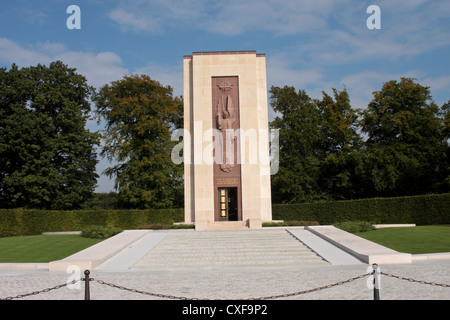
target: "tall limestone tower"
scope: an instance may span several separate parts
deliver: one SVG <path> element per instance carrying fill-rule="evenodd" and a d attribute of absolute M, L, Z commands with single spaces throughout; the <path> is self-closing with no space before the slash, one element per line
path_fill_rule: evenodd
<path fill-rule="evenodd" d="M 270 171 L 267 92 L 265 55 L 250 51 L 236 51 L 234 52 L 196 52 L 184 58 L 184 167 L 185 189 L 185 223 L 195 223 L 196 230 L 215 230 L 261 228 L 263 222 L 272 220 L 270 181 Z"/>

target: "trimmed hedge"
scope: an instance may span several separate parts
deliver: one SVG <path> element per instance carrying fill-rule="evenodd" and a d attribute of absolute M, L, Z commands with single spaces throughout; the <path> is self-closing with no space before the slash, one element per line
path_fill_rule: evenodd
<path fill-rule="evenodd" d="M 365 221 L 348 221 L 344 222 L 341 222 L 334 224 L 334 226 L 341 229 L 351 233 L 364 232 L 375 230 L 375 228 L 372 224 L 372 223 Z"/>
<path fill-rule="evenodd" d="M 82 230 L 81 235 L 83 237 L 97 239 L 106 239 L 122 232 L 123 230 L 120 228 L 115 227 L 97 226 L 90 226 L 86 227 Z"/>
<path fill-rule="evenodd" d="M 427 195 L 391 198 L 377 198 L 319 203 L 289 204 L 273 205 L 272 210 L 273 220 L 304 220 L 317 221 L 322 225 L 329 225 L 346 221 L 368 221 L 375 224 L 386 224 L 413 223 L 420 225 L 450 224 L 450 194 Z"/>
<path fill-rule="evenodd" d="M 291 204 L 277 205 L 272 206 L 273 220 L 288 220 L 316 221 L 322 225 L 329 225 L 346 221 L 366 221 L 377 224 L 413 223 L 420 225 L 450 224 L 450 194 L 442 194 L 438 195 L 429 195 L 392 198 L 378 198 L 320 203 Z M 93 210 L 59 211 L 12 209 L 0 209 L 0 237 L 35 235 L 45 232 L 70 231 L 79 231 L 88 226 L 94 225 L 127 229 L 136 229 L 143 225 L 162 224 L 169 224 L 184 221 L 184 209 L 115 210 Z"/>
<path fill-rule="evenodd" d="M 122 228 L 120 229 L 135 229 L 141 225 L 159 223 L 169 224 L 175 222 L 184 221 L 184 209 L 170 209 L 128 210 L 86 210 L 64 211 L 31 210 L 15 209 L 0 209 L 0 237 L 31 235 L 36 235 L 45 232 L 72 231 L 79 231 L 86 227 L 93 225 Z"/>

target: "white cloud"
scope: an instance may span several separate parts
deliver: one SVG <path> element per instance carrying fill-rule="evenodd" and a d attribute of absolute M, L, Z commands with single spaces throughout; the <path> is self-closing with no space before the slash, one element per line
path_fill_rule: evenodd
<path fill-rule="evenodd" d="M 27 48 L 18 44 L 14 41 L 10 40 L 6 38 L 0 38 L 0 61 L 9 64 L 15 63 L 19 66 L 27 66 L 39 63 L 43 64 L 47 64 L 51 61 L 51 57 L 44 53 L 37 51 L 33 48 Z"/>
<path fill-rule="evenodd" d="M 215 1 L 187 0 L 183 1 L 172 0 L 164 1 L 124 0 L 109 12 L 109 18 L 117 23 L 123 30 L 146 31 L 152 33 L 159 33 L 172 29 L 200 29 L 207 32 L 221 35 L 236 36 L 251 32 L 267 33 L 269 37 L 283 36 L 289 43 L 289 61 L 299 57 L 306 64 L 325 65 L 350 64 L 356 61 L 372 61 L 378 59 L 386 59 L 393 60 L 416 56 L 450 44 L 450 34 L 447 29 L 448 23 L 442 23 L 450 14 L 450 4 L 435 0 L 414 0 L 405 2 L 381 0 L 377 3 L 381 9 L 382 30 L 367 30 L 366 21 L 369 16 L 366 11 L 370 3 L 345 0 L 303 0 L 255 0 L 243 1 L 239 0 Z"/>
<path fill-rule="evenodd" d="M 352 107 L 357 108 L 366 108 L 368 104 L 373 98 L 373 92 L 381 90 L 384 83 L 391 80 L 400 81 L 400 78 L 405 77 L 415 79 L 415 82 L 421 85 L 430 87 L 431 94 L 433 98 L 439 106 L 446 102 L 450 97 L 448 94 L 448 90 L 450 87 L 450 76 L 443 76 L 431 77 L 427 75 L 425 71 L 421 70 L 411 70 L 404 73 L 385 73 L 374 71 L 366 71 L 348 75 L 342 78 L 341 81 L 346 87 L 351 100 Z"/>
<path fill-rule="evenodd" d="M 443 76 L 435 78 L 431 78 L 425 77 L 425 72 L 420 70 L 411 70 L 403 73 L 397 72 L 384 72 L 373 70 L 369 70 L 350 73 L 339 78 L 333 77 L 326 70 L 326 68 L 306 69 L 297 69 L 287 63 L 288 59 L 284 58 L 282 54 L 268 59 L 267 68 L 268 85 L 281 86 L 294 86 L 297 90 L 302 89 L 312 98 L 322 99 L 322 91 L 332 94 L 332 88 L 339 90 L 346 89 L 349 94 L 353 108 L 366 108 L 368 104 L 373 98 L 373 92 L 381 90 L 384 83 L 391 80 L 395 80 L 399 81 L 401 77 L 409 77 L 417 79 L 417 82 L 426 86 L 430 86 L 433 92 L 447 90 L 450 86 L 450 76 Z"/>
<path fill-rule="evenodd" d="M 328 17 L 328 23 L 317 28 L 317 32 L 310 36 L 306 33 L 297 40 L 293 38 L 290 44 L 291 57 L 300 57 L 304 63 L 326 65 L 349 64 L 362 61 L 387 60 L 393 61 L 407 57 L 415 57 L 427 52 L 450 45 L 450 34 L 448 30 L 448 16 L 450 16 L 450 4 L 439 1 L 426 1 L 419 0 L 406 2 L 390 1 L 382 1 L 378 3 L 381 9 L 381 30 L 368 30 L 365 22 L 370 15 L 366 13 L 367 4 L 344 1 L 329 10 L 323 11 L 324 19 Z M 298 29 L 300 34 L 302 29 Z"/>
<path fill-rule="evenodd" d="M 103 52 L 97 53 L 68 50 L 65 45 L 60 43 L 44 42 L 39 42 L 34 45 L 22 45 L 6 38 L 0 38 L 0 61 L 4 64 L 10 64 L 15 63 L 20 67 L 26 67 L 39 64 L 47 65 L 53 61 L 59 60 L 71 67 L 76 68 L 78 73 L 83 74 L 87 79 L 89 84 L 95 87 L 99 87 L 112 81 L 120 79 L 130 71 L 122 66 L 122 59 L 116 54 L 112 52 Z"/>
<path fill-rule="evenodd" d="M 348 75 L 342 78 L 341 81 L 346 88 L 350 98 L 352 107 L 356 109 L 357 108 L 365 109 L 370 101 L 373 99 L 373 92 L 381 90 L 383 83 L 390 80 L 394 80 L 399 79 L 400 75 L 396 74 L 386 74 L 374 71 L 367 71 Z"/>
<path fill-rule="evenodd" d="M 49 55 L 52 55 L 61 53 L 67 51 L 65 44 L 61 43 L 56 43 L 48 41 L 44 41 L 46 42 L 38 42 L 35 46 L 35 51 L 44 52 Z"/>
<path fill-rule="evenodd" d="M 122 67 L 122 59 L 117 54 L 110 52 L 101 52 L 97 54 L 90 52 L 81 52 L 67 51 L 54 56 L 54 60 L 60 60 L 71 67 L 75 67 L 79 73 L 85 75 L 88 80 L 89 84 L 97 88 L 112 81 L 121 79 L 124 75 L 128 73 L 128 69 Z"/>
<path fill-rule="evenodd" d="M 146 66 L 136 69 L 133 73 L 143 74 L 147 74 L 153 79 L 160 82 L 162 85 L 166 86 L 170 85 L 173 89 L 174 96 L 179 96 L 183 95 L 183 72 L 182 65 L 168 66 L 164 66 L 149 62 Z"/>
<path fill-rule="evenodd" d="M 418 82 L 422 85 L 430 87 L 430 91 L 433 99 L 439 107 L 446 102 L 450 101 L 450 76 L 445 75 L 443 76 L 431 77 L 427 77 L 419 80 Z"/>
<path fill-rule="evenodd" d="M 123 27 L 139 31 L 159 32 L 161 30 L 172 27 L 190 27 L 200 28 L 210 32 L 227 35 L 234 35 L 249 31 L 259 30 L 264 31 L 272 31 L 278 34 L 297 34 L 305 32 L 313 32 L 326 26 L 327 14 L 339 5 L 334 0 L 306 0 L 302 1 L 294 0 L 279 1 L 275 0 L 257 0 L 243 1 L 239 0 L 217 1 L 188 0 L 182 1 L 173 0 L 163 1 L 145 1 L 127 0 L 122 2 L 108 14 L 109 18 Z"/>
<path fill-rule="evenodd" d="M 124 0 L 109 12 L 109 18 L 117 23 L 123 30 L 146 31 L 152 33 L 159 33 L 173 29 L 183 30 L 188 29 L 200 29 L 209 33 L 232 36 L 243 35 L 247 32 L 259 32 L 270 37 L 284 37 L 285 43 L 289 43 L 289 47 L 275 49 L 283 50 L 288 61 L 300 60 L 302 64 L 322 68 L 328 65 L 347 64 L 364 61 L 387 60 L 393 61 L 407 57 L 413 57 L 450 44 L 450 35 L 447 22 L 442 23 L 450 14 L 450 4 L 435 0 L 390 1 L 381 0 L 377 3 L 381 9 L 382 30 L 367 30 L 366 21 L 370 15 L 365 12 L 370 3 L 366 2 L 343 0 L 338 1 L 332 0 L 255 0 L 243 1 L 239 0 L 215 1 L 187 0 L 183 1 L 172 0 L 164 1 Z M 296 67 L 302 69 L 312 67 Z"/>
<path fill-rule="evenodd" d="M 201 21 L 204 17 L 203 12 L 205 9 L 205 1 L 197 0 L 173 1 L 175 0 L 158 1 L 132 0 L 124 0 L 117 7 L 113 9 L 108 13 L 108 17 L 119 25 L 125 31 L 131 30 L 136 32 L 143 31 L 154 33 L 158 33 L 167 27 L 185 25 L 183 26 L 191 25 L 197 21 Z"/>
<path fill-rule="evenodd" d="M 111 11 L 108 15 L 110 19 L 118 23 L 124 30 L 131 29 L 135 31 L 148 30 L 157 31 L 159 28 L 157 19 L 150 17 L 140 16 L 140 17 L 136 14 L 132 12 L 127 11 L 121 8 L 118 8 Z"/>
<path fill-rule="evenodd" d="M 434 78 L 430 78 L 428 77 L 423 80 L 424 84 L 424 85 L 429 86 L 434 90 L 438 91 L 443 90 L 447 91 L 448 94 L 450 87 L 450 76 L 441 76 Z"/>
<path fill-rule="evenodd" d="M 285 86 L 283 85 L 292 86 L 301 89 L 308 87 L 322 85 L 323 83 L 323 72 L 318 69 L 297 69 L 289 65 L 283 57 L 283 55 L 275 55 L 267 58 L 267 76 L 269 85 L 280 86 Z"/>
<path fill-rule="evenodd" d="M 19 9 L 18 8 L 20 18 L 29 23 L 36 24 L 40 26 L 41 26 L 45 23 L 48 18 L 48 16 L 43 9 L 37 8 L 36 7 L 32 8 L 27 7 L 23 7 Z"/>
<path fill-rule="evenodd" d="M 208 30 L 225 35 L 235 35 L 250 31 L 272 32 L 278 35 L 290 35 L 306 33 L 315 33 L 326 28 L 328 15 L 337 4 L 332 1 L 323 1 L 307 0 L 303 1 L 293 0 L 280 1 L 276 0 L 256 1 L 247 1 L 232 0 L 221 3 L 217 8 L 216 13 L 209 12 L 208 18 L 198 25 Z"/>

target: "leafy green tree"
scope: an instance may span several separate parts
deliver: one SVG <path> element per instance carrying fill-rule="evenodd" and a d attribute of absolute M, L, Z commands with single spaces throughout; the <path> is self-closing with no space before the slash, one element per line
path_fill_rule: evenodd
<path fill-rule="evenodd" d="M 319 165 L 323 142 L 320 130 L 321 116 L 316 104 L 302 89 L 296 92 L 295 88 L 286 86 L 282 88 L 272 86 L 270 92 L 270 104 L 274 111 L 281 115 L 272 120 L 270 126 L 279 130 L 279 172 L 271 178 L 273 203 L 282 203 L 312 201 L 323 198 L 318 184 L 319 172 Z"/>
<path fill-rule="evenodd" d="M 441 116 L 443 119 L 443 131 L 444 139 L 448 141 L 450 138 L 450 99 L 448 102 L 444 104 L 441 108 Z"/>
<path fill-rule="evenodd" d="M 183 205 L 183 167 L 175 165 L 171 159 L 171 151 L 175 143 L 171 139 L 171 130 L 182 126 L 182 99 L 173 96 L 173 91 L 170 85 L 166 87 L 146 75 L 130 75 L 101 88 L 94 98 L 97 108 L 98 121 L 104 120 L 106 124 L 104 139 L 104 144 L 101 154 L 117 164 L 107 169 L 105 173 L 111 177 L 115 177 L 115 188 L 119 191 L 118 200 L 118 205 L 126 208 L 165 208 Z"/>
<path fill-rule="evenodd" d="M 358 112 L 351 107 L 349 95 L 346 90 L 340 91 L 333 89 L 333 97 L 324 92 L 322 94 L 322 100 L 317 100 L 316 103 L 320 111 L 321 121 L 319 126 L 320 134 L 322 141 L 320 164 L 320 171 L 319 183 L 324 193 L 328 194 L 334 199 L 350 199 L 354 197 L 358 197 L 361 174 L 361 155 L 359 149 L 362 144 L 362 140 L 358 132 Z"/>
<path fill-rule="evenodd" d="M 440 178 L 443 193 L 444 192 L 448 192 L 450 189 L 450 142 L 450 100 L 442 106 L 440 112 L 441 117 L 443 120 L 443 126 L 442 133 L 445 146 L 445 153 L 443 157 L 442 156 L 443 162 L 440 167 L 442 174 Z"/>
<path fill-rule="evenodd" d="M 316 103 L 320 111 L 321 117 L 320 131 L 321 131 L 324 138 L 323 151 L 327 154 L 339 151 L 352 149 L 354 147 L 359 147 L 361 143 L 361 140 L 357 131 L 358 121 L 358 112 L 351 107 L 349 95 L 345 89 L 343 91 L 339 91 L 333 88 L 333 97 L 322 91 L 322 100 L 317 100 Z"/>
<path fill-rule="evenodd" d="M 284 88 L 271 87 L 271 107 L 280 115 L 271 123 L 271 127 L 280 129 L 280 167 L 278 173 L 272 177 L 272 194 L 274 203 L 314 201 L 324 199 L 331 200 L 364 198 L 380 196 L 394 196 L 449 192 L 450 188 L 449 144 L 450 134 L 450 101 L 439 108 L 432 100 L 429 88 L 422 86 L 409 78 L 401 78 L 400 82 L 394 81 L 386 82 L 380 91 L 374 92 L 374 98 L 365 110 L 353 110 L 347 92 L 334 89 L 332 95 L 323 92 L 321 99 L 313 100 L 304 91 L 285 86 Z"/>
<path fill-rule="evenodd" d="M 70 68 L 58 60 L 47 67 L 42 65 L 19 69 L 15 64 L 8 70 L 4 68 L 0 69 L 0 206 L 4 208 L 17 207 L 55 209 L 75 209 L 83 207 L 91 200 L 98 176 L 95 171 L 97 163 L 95 149 L 99 142 L 98 134 L 89 132 L 85 127 L 90 111 L 89 98 L 93 89 L 88 85 L 85 77 L 76 73 L 76 69 Z"/>
<path fill-rule="evenodd" d="M 444 121 L 440 114 L 440 110 L 432 100 L 429 88 L 420 85 L 410 78 L 403 78 L 398 82 L 393 80 L 385 83 L 380 91 L 374 92 L 374 98 L 370 103 L 366 111 L 362 111 L 361 129 L 368 137 L 366 143 L 367 153 L 365 169 L 371 183 L 366 187 L 370 196 L 388 196 L 422 194 L 432 192 L 442 192 L 449 189 L 443 184 L 442 176 L 448 173 L 448 161 L 445 155 L 445 151 L 448 147 L 447 140 L 444 136 Z"/>
<path fill-rule="evenodd" d="M 362 141 L 357 131 L 358 127 L 358 112 L 351 108 L 349 96 L 346 90 L 340 91 L 333 89 L 333 97 L 322 91 L 322 100 L 313 100 L 302 90 L 297 92 L 291 87 L 271 87 L 271 107 L 281 115 L 271 123 L 272 127 L 280 129 L 280 168 L 277 174 L 272 177 L 272 194 L 274 202 L 278 203 L 287 202 L 297 202 L 338 199 L 350 199 L 359 196 L 359 187 L 362 176 L 361 155 L 359 151 Z"/>

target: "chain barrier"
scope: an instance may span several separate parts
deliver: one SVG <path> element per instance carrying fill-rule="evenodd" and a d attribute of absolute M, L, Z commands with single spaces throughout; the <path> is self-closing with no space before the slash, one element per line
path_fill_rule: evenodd
<path fill-rule="evenodd" d="M 23 298 L 29 296 L 36 295 L 65 287 L 70 284 L 74 284 L 80 281 L 85 281 L 85 300 L 90 300 L 89 287 L 89 282 L 94 281 L 100 284 L 119 289 L 131 292 L 163 298 L 177 300 L 212 300 L 207 298 L 199 299 L 201 298 L 191 298 L 166 294 L 155 293 L 137 289 L 129 288 L 100 280 L 96 280 L 89 277 L 89 271 L 86 269 L 85 274 L 86 277 L 79 280 L 74 280 L 70 282 L 41 290 L 15 296 L 0 298 L 0 300 L 10 300 Z M 240 300 L 265 300 L 282 298 L 300 295 L 319 291 L 352 282 L 356 280 L 364 278 L 371 275 L 375 275 L 376 271 L 375 271 L 364 274 L 342 281 L 311 289 L 284 294 L 266 296 L 255 298 L 237 299 Z M 417 283 L 435 286 L 450 287 L 450 285 L 413 279 L 381 272 L 379 274 L 390 277 Z"/>
<path fill-rule="evenodd" d="M 48 288 L 41 290 L 15 296 L 8 297 L 4 298 L 0 298 L 0 300 L 9 300 L 18 299 L 29 296 L 36 295 L 58 289 L 65 287 L 70 284 L 74 284 L 79 281 L 75 280 L 72 280 L 74 281 L 67 283 Z"/>
<path fill-rule="evenodd" d="M 416 280 L 411 278 L 401 277 L 403 276 L 398 276 L 382 272 L 379 274 L 384 275 L 389 277 L 396 278 L 402 280 L 406 280 L 410 282 L 414 282 L 417 283 L 430 285 L 434 286 L 449 287 L 450 287 L 450 285 L 448 284 L 444 284 L 433 282 L 429 282 L 421 280 Z"/>
<path fill-rule="evenodd" d="M 367 273 L 362 275 L 348 279 L 349 280 L 342 281 L 335 283 L 311 289 L 285 294 L 276 295 L 263 297 L 244 299 L 247 300 L 264 300 L 281 298 L 299 295 L 305 294 L 322 290 L 348 283 L 365 277 L 370 275 L 373 273 Z"/>
<path fill-rule="evenodd" d="M 312 289 L 285 294 L 275 295 L 255 298 L 237 299 L 238 300 L 266 300 L 294 296 L 308 293 L 318 291 L 340 285 L 351 282 L 355 280 L 363 278 L 372 274 L 368 273 L 347 280 Z M 181 300 L 210 300 L 208 299 L 190 298 L 178 296 L 153 293 L 135 289 L 132 289 L 99 280 L 94 280 L 98 283 L 106 285 L 112 287 L 132 292 L 144 294 L 159 297 L 170 299 Z"/>
<path fill-rule="evenodd" d="M 170 299 L 177 300 L 201 300 L 203 299 L 194 298 L 190 298 L 184 297 L 165 294 L 161 294 L 144 291 L 143 290 L 133 289 L 107 282 L 100 280 L 93 280 L 100 284 L 119 289 L 131 292 L 143 294 L 157 297 Z M 203 300 L 207 300 L 209 299 L 205 299 Z"/>

